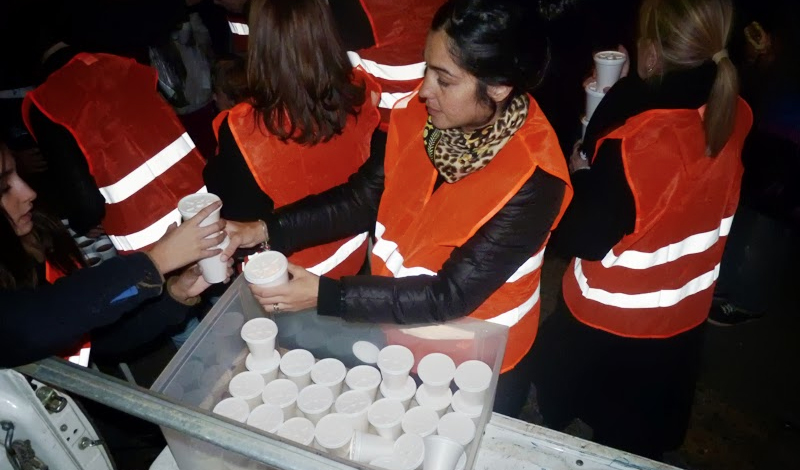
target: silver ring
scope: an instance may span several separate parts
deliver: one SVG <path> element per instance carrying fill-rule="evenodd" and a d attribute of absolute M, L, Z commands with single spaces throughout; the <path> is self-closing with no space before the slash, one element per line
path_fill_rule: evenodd
<path fill-rule="evenodd" d="M 279 303 L 274 303 L 273 306 L 273 311 L 275 312 L 280 312 Z"/>

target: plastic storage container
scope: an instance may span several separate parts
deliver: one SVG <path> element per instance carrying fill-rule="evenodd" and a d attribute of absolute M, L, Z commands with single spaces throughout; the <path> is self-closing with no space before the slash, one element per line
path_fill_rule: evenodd
<path fill-rule="evenodd" d="M 391 325 L 349 324 L 338 319 L 319 317 L 314 311 L 280 314 L 265 312 L 252 296 L 241 275 L 221 298 L 166 367 L 150 389 L 181 403 L 209 411 L 222 399 L 229 397 L 228 383 L 233 376 L 245 370 L 245 360 L 249 352 L 240 335 L 226 327 L 234 317 L 237 323 L 264 316 L 272 319 L 278 325 L 277 348 L 282 353 L 299 348 L 305 338 L 323 333 L 328 340 L 310 350 L 316 359 L 337 358 L 349 369 L 366 363 L 358 359 L 359 347 L 353 348 L 356 343 L 367 342 L 379 348 L 393 344 L 403 345 L 413 352 L 416 361 L 410 375 L 419 383 L 416 367 L 421 359 L 430 353 L 443 353 L 451 357 L 457 366 L 468 360 L 479 360 L 488 364 L 493 372 L 491 384 L 485 395 L 483 411 L 476 424 L 475 438 L 466 449 L 467 461 L 466 469 L 471 470 L 485 426 L 489 419 L 508 333 L 507 327 L 467 318 L 441 325 Z M 221 449 L 212 444 L 167 429 L 161 428 L 181 470 L 216 470 L 222 467 L 220 463 L 230 466 L 240 465 L 244 457 Z M 267 440 L 276 438 L 265 431 L 257 430 Z M 249 468 L 268 468 L 251 461 Z M 225 418 L 212 416 L 221 422 Z"/>

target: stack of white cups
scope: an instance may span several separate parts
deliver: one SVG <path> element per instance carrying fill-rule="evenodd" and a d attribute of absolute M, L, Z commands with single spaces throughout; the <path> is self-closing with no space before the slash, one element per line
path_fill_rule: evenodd
<path fill-rule="evenodd" d="M 450 386 L 456 370 L 455 364 L 449 356 L 439 353 L 434 353 L 426 356 L 421 360 L 418 366 L 418 374 L 422 383 L 416 393 L 416 400 L 419 405 L 425 407 L 430 408 L 437 412 L 440 417 L 444 415 L 451 404 L 453 395 Z"/>
<path fill-rule="evenodd" d="M 209 193 L 190 194 L 181 199 L 178 204 L 178 209 L 184 222 L 193 217 L 204 208 L 220 200 L 219 196 Z M 198 261 L 204 280 L 211 284 L 223 282 L 227 277 L 227 263 L 221 260 L 221 255 L 217 255 Z M 198 224 L 202 227 L 210 225 L 219 221 L 221 208 L 220 207 Z M 225 238 L 216 248 L 223 249 L 231 242 L 227 234 Z"/>
<path fill-rule="evenodd" d="M 585 135 L 586 128 L 595 110 L 605 95 L 605 89 L 613 86 L 616 82 L 620 78 L 623 66 L 627 59 L 626 55 L 617 51 L 602 51 L 595 54 L 594 58 L 596 74 L 596 79 L 585 86 L 586 98 L 586 103 L 585 114 L 582 119 L 583 131 Z"/>

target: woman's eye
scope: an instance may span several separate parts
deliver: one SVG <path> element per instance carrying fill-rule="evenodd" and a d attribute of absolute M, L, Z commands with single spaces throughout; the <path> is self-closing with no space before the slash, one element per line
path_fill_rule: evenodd
<path fill-rule="evenodd" d="M 440 79 L 437 79 L 437 83 L 438 83 L 440 87 L 445 88 L 449 86 L 450 86 L 450 84 Z"/>

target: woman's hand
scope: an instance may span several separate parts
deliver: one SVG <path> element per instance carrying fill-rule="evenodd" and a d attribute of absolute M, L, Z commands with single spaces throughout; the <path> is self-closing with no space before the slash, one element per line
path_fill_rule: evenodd
<path fill-rule="evenodd" d="M 240 222 L 228 221 L 225 228 L 230 240 L 229 244 L 225 249 L 222 256 L 222 260 L 224 261 L 232 257 L 235 251 L 239 248 L 249 248 L 264 242 L 267 236 L 262 221 L 248 222 Z"/>
<path fill-rule="evenodd" d="M 319 282 L 319 277 L 296 265 L 289 263 L 288 268 L 291 278 L 288 284 L 274 287 L 263 287 L 251 284 L 249 286 L 256 299 L 264 308 L 267 312 L 280 311 L 287 311 L 294 312 L 316 307 L 318 298 Z"/>
<path fill-rule="evenodd" d="M 159 272 L 163 275 L 202 259 L 220 254 L 222 250 L 213 248 L 224 240 L 225 235 L 224 230 L 226 223 L 223 219 L 202 228 L 198 225 L 214 211 L 221 206 L 221 202 L 217 202 L 208 206 L 199 212 L 192 218 L 177 227 L 174 223 L 168 228 L 166 234 L 148 251 Z"/>
<path fill-rule="evenodd" d="M 590 169 L 588 159 L 584 158 L 581 154 L 580 148 L 582 144 L 581 139 L 574 144 L 572 153 L 569 160 L 569 169 L 570 173 L 574 173 L 579 170 Z"/>
<path fill-rule="evenodd" d="M 202 276 L 202 272 L 198 264 L 194 264 L 186 269 L 171 282 L 168 285 L 169 292 L 172 297 L 181 302 L 185 303 L 190 299 L 199 295 L 212 285 L 205 281 Z M 228 282 L 233 274 L 233 260 L 228 261 L 227 277 L 224 283 Z"/>

